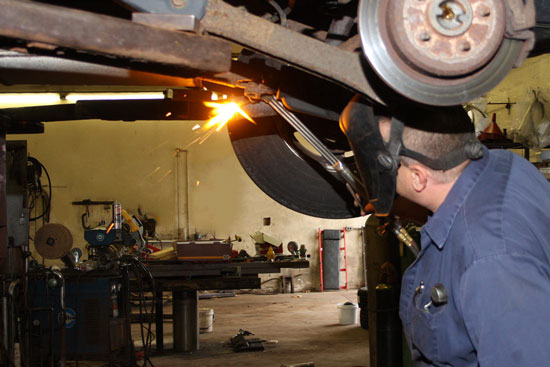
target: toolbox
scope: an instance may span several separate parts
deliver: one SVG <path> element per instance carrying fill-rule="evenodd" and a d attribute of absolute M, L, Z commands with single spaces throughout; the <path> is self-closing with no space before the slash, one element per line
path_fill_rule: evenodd
<path fill-rule="evenodd" d="M 177 259 L 187 261 L 211 261 L 228 260 L 231 258 L 232 248 L 232 244 L 221 240 L 198 240 L 196 241 L 178 241 L 176 244 Z"/>

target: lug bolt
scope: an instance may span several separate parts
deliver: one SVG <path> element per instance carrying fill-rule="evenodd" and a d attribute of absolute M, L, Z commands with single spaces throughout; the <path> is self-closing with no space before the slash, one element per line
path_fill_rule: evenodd
<path fill-rule="evenodd" d="M 491 9 L 485 5 L 484 6 L 483 4 L 478 7 L 477 12 L 478 16 L 483 17 L 488 17 L 491 13 Z"/>
<path fill-rule="evenodd" d="M 426 42 L 430 40 L 431 39 L 431 35 L 430 32 L 426 31 L 422 31 L 419 35 L 418 37 L 421 41 Z"/>
<path fill-rule="evenodd" d="M 467 41 L 461 41 L 459 44 L 459 49 L 464 52 L 466 52 L 470 51 L 471 47 L 471 44 Z"/>

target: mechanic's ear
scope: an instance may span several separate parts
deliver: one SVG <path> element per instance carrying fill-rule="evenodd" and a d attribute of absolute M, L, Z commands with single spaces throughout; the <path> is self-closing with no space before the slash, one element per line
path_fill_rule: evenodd
<path fill-rule="evenodd" d="M 419 193 L 425 189 L 427 185 L 428 176 L 427 172 L 424 167 L 416 164 L 411 164 L 409 168 L 411 175 L 411 182 L 415 191 Z"/>

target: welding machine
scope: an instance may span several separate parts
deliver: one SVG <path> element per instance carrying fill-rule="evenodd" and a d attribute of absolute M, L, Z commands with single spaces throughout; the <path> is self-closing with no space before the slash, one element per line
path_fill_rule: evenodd
<path fill-rule="evenodd" d="M 65 360 L 107 361 L 111 364 L 130 364 L 134 356 L 130 325 L 130 313 L 128 288 L 121 276 L 80 273 L 68 274 L 64 272 L 65 284 L 65 302 L 64 317 L 61 309 L 60 298 L 61 287 L 42 275 L 31 277 L 29 284 L 29 316 L 28 324 L 31 345 L 30 352 L 30 362 L 35 366 L 49 365 L 54 361 L 59 361 L 61 357 L 62 329 L 65 329 Z"/>

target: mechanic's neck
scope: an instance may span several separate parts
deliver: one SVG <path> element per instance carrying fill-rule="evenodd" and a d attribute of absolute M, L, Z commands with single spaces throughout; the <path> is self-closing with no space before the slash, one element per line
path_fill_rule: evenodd
<path fill-rule="evenodd" d="M 435 213 L 444 202 L 448 195 L 460 176 L 460 174 L 451 180 L 446 182 L 431 181 L 429 190 L 425 190 L 423 201 L 426 208 Z M 467 161 L 455 168 L 461 173 L 467 165 L 468 165 L 469 161 Z"/>
<path fill-rule="evenodd" d="M 448 194 L 452 188 L 456 180 L 449 183 L 440 183 L 433 185 L 431 189 L 426 194 L 422 199 L 422 205 L 424 206 L 432 212 L 435 213 L 444 202 Z"/>

